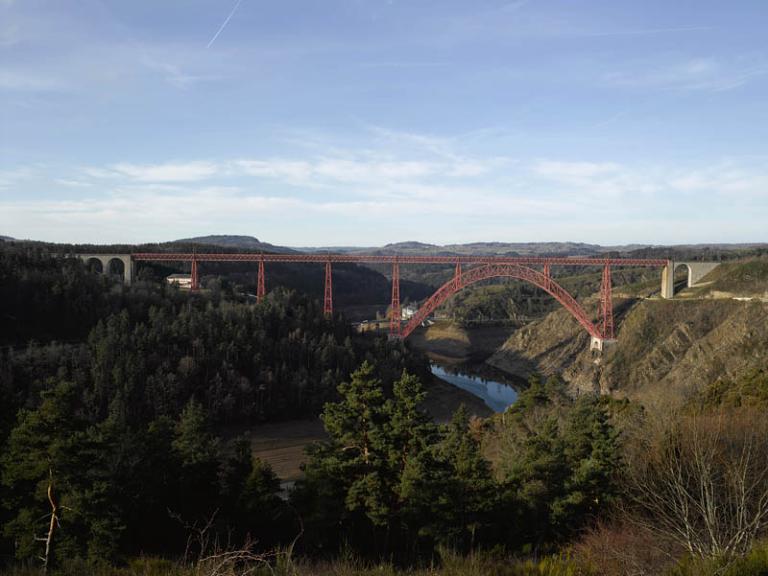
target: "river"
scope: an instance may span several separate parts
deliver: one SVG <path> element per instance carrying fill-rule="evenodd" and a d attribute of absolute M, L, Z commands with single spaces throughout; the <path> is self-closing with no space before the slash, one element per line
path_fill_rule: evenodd
<path fill-rule="evenodd" d="M 500 381 L 486 378 L 477 374 L 470 366 L 450 367 L 433 362 L 430 366 L 433 374 L 439 378 L 478 397 L 483 400 L 485 404 L 495 412 L 502 412 L 517 399 L 518 392 L 512 386 Z"/>

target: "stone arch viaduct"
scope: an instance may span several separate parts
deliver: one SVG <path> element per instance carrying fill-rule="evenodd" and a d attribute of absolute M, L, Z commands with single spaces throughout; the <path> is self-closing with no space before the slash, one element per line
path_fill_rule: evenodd
<path fill-rule="evenodd" d="M 674 294 L 674 274 L 676 269 L 682 266 L 686 267 L 688 271 L 687 280 L 687 287 L 692 287 L 698 285 L 700 280 L 719 265 L 719 263 L 713 262 L 675 261 L 669 260 L 667 264 L 662 270 L 661 291 L 661 297 L 668 299 L 673 298 Z"/>
<path fill-rule="evenodd" d="M 135 276 L 135 271 L 136 264 L 131 254 L 101 254 L 93 253 L 91 254 L 77 254 L 76 256 L 88 266 L 105 275 L 121 275 L 125 285 L 131 285 Z"/>

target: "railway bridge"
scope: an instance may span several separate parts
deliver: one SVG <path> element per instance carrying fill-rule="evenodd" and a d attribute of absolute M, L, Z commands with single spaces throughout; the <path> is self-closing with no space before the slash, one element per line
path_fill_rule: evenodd
<path fill-rule="evenodd" d="M 454 294 L 475 283 L 494 278 L 506 277 L 529 282 L 551 295 L 568 311 L 591 337 L 591 348 L 601 350 L 608 343 L 615 341 L 611 272 L 615 267 L 638 267 L 661 268 L 661 296 L 668 299 L 674 297 L 674 271 L 684 265 L 688 271 L 687 285 L 692 287 L 719 264 L 712 262 L 675 261 L 662 259 L 569 257 L 447 256 L 417 256 L 338 254 L 193 253 L 136 253 L 132 254 L 76 254 L 79 258 L 99 268 L 104 274 L 118 273 L 121 266 L 125 284 L 132 284 L 137 262 L 189 262 L 191 270 L 191 289 L 199 289 L 199 267 L 202 262 L 252 262 L 258 265 L 257 298 L 262 300 L 266 293 L 266 270 L 269 263 L 312 263 L 325 265 L 324 312 L 330 316 L 333 312 L 333 265 L 339 263 L 366 264 L 387 264 L 392 266 L 391 283 L 390 336 L 396 338 L 406 338 L 436 309 Z M 408 321 L 401 320 L 400 285 L 400 266 L 410 264 L 434 264 L 455 266 L 453 277 L 435 291 Z M 566 290 L 551 275 L 552 267 L 601 267 L 602 273 L 598 314 L 596 319 Z"/>

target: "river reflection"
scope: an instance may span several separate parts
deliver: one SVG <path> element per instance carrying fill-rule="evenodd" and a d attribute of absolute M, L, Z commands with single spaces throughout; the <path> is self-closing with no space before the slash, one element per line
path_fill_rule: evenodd
<path fill-rule="evenodd" d="M 482 399 L 486 405 L 496 412 L 502 412 L 517 400 L 517 391 L 507 384 L 458 371 L 448 370 L 439 364 L 431 363 L 431 372 L 439 378 L 472 394 Z"/>

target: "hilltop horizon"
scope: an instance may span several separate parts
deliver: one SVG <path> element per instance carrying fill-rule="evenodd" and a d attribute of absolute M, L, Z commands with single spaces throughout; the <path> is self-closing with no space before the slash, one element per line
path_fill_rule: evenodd
<path fill-rule="evenodd" d="M 175 244 L 194 244 L 236 249 L 246 249 L 269 252 L 340 252 L 363 253 L 367 252 L 409 254 L 508 254 L 512 255 L 541 254 L 594 255 L 607 252 L 629 252 L 642 250 L 677 249 L 705 250 L 710 249 L 743 249 L 768 247 L 768 242 L 734 243 L 693 243 L 671 244 L 632 243 L 613 245 L 604 245 L 573 241 L 530 241 L 524 242 L 484 241 L 460 243 L 438 244 L 410 240 L 388 243 L 377 246 L 367 245 L 321 246 L 285 246 L 263 241 L 253 235 L 239 234 L 214 234 L 155 242 L 125 243 L 84 243 L 62 242 L 53 244 L 102 247 L 117 246 L 129 247 L 165 246 Z M 21 239 L 0 235 L 1 241 L 30 242 L 42 242 L 34 239 Z"/>

